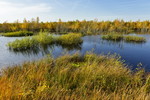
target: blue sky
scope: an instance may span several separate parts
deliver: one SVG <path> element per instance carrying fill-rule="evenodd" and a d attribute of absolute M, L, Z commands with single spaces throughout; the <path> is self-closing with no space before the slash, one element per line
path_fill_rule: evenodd
<path fill-rule="evenodd" d="M 21 20 L 25 18 L 30 19 L 33 17 L 40 17 L 41 21 L 56 21 L 60 18 L 64 21 L 80 19 L 78 20 L 85 20 L 83 19 L 90 20 L 95 19 L 102 20 L 106 20 L 123 19 L 128 21 L 129 20 L 150 20 L 150 1 L 148 0 L 0 0 L 0 22 L 9 21 L 7 22 L 12 22 L 18 19 Z"/>

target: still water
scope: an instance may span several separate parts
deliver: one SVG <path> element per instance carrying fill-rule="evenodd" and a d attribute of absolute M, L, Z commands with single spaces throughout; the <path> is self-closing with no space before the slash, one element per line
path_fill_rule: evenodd
<path fill-rule="evenodd" d="M 20 64 L 26 61 L 34 61 L 44 57 L 45 56 L 51 53 L 54 57 L 57 57 L 61 55 L 66 52 L 72 54 L 76 52 L 80 52 L 83 56 L 86 52 L 91 51 L 97 54 L 102 54 L 102 53 L 106 54 L 110 53 L 112 54 L 116 53 L 120 55 L 125 62 L 126 63 L 134 68 L 138 65 L 136 64 L 142 63 L 143 67 L 147 70 L 145 71 L 150 71 L 150 35 L 139 35 L 145 37 L 146 37 L 147 41 L 146 43 L 127 43 L 122 41 L 120 42 L 115 42 L 104 40 L 102 40 L 100 35 L 95 35 L 97 36 L 85 36 L 81 39 L 83 39 L 83 43 L 79 46 L 75 47 L 64 47 L 57 45 L 48 46 L 44 46 L 38 50 L 30 50 L 22 52 L 16 52 L 9 50 L 10 49 L 6 46 L 8 42 L 14 41 L 16 39 L 22 39 L 19 37 L 0 37 L 0 68 L 1 68 L 18 64 Z M 133 34 L 131 35 L 136 35 L 134 34 Z"/>

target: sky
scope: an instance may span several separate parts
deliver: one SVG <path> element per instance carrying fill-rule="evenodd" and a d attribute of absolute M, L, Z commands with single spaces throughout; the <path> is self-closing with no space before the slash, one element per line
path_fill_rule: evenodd
<path fill-rule="evenodd" d="M 25 18 L 29 20 L 29 19 L 39 17 L 41 21 L 45 22 L 50 21 L 57 21 L 60 17 L 63 21 L 78 20 L 89 20 L 98 19 L 99 21 L 103 20 L 107 20 L 122 19 L 127 21 L 134 20 L 132 21 L 141 20 L 150 20 L 150 0 L 0 0 L 0 23 L 2 23 L 6 21 L 9 22 L 13 22 L 17 20 L 21 21 Z"/>

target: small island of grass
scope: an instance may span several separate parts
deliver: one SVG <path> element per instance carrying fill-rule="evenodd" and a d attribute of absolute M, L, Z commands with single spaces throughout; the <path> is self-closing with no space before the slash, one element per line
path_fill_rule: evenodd
<path fill-rule="evenodd" d="M 101 38 L 104 40 L 119 41 L 123 40 L 127 42 L 132 42 L 139 43 L 146 42 L 146 39 L 144 37 L 134 36 L 126 36 L 114 34 L 110 34 L 106 35 L 103 35 Z"/>
<path fill-rule="evenodd" d="M 2 35 L 6 37 L 17 37 L 28 36 L 32 36 L 33 34 L 33 32 L 29 31 L 16 31 L 18 32 L 13 32 L 3 33 Z"/>
<path fill-rule="evenodd" d="M 107 34 L 109 35 L 104 35 L 103 34 L 102 39 L 107 40 L 117 41 L 121 41 L 123 39 L 123 35 L 113 34 Z"/>
<path fill-rule="evenodd" d="M 138 42 L 136 43 L 141 42 L 146 42 L 146 39 L 144 37 L 134 36 L 125 36 L 124 39 L 126 42 Z"/>
<path fill-rule="evenodd" d="M 25 50 L 40 46 L 41 45 L 49 45 L 56 44 L 68 46 L 75 46 L 82 43 L 82 38 L 81 40 L 82 35 L 78 33 L 71 33 L 64 35 L 58 36 L 60 37 L 55 37 L 50 34 L 46 32 L 41 32 L 37 35 L 32 37 L 26 37 L 22 39 L 18 40 L 19 39 L 14 40 L 16 41 L 10 42 L 6 45 L 11 49 L 20 51 L 18 50 Z"/>

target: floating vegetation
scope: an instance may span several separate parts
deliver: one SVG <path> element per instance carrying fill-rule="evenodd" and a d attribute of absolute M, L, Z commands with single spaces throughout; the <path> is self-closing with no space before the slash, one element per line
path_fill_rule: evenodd
<path fill-rule="evenodd" d="M 6 37 L 17 37 L 28 36 L 32 36 L 33 34 L 33 32 L 29 31 L 19 31 L 17 32 L 13 32 L 5 33 L 1 34 Z"/>

